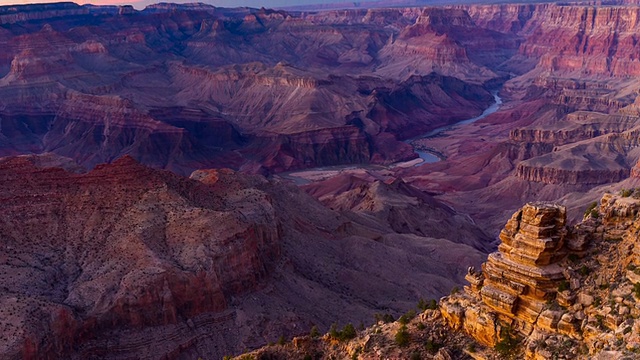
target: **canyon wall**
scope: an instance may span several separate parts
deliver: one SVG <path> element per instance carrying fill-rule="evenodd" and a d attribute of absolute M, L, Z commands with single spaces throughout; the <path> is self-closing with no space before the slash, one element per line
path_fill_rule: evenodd
<path fill-rule="evenodd" d="M 190 178 L 146 167 L 127 156 L 84 173 L 70 158 L 48 155 L 0 158 L 1 207 L 0 216 L 0 289 L 0 326 L 1 332 L 0 357 L 35 359 L 110 357 L 121 358 L 144 357 L 190 358 L 195 355 L 217 358 L 309 329 L 313 323 L 326 329 L 346 311 L 348 321 L 366 321 L 381 306 L 397 312 L 408 307 L 416 293 L 437 297 L 464 277 L 459 261 L 478 263 L 482 257 L 483 242 L 463 240 L 467 233 L 485 236 L 476 226 L 462 215 L 448 220 L 445 226 L 451 239 L 425 237 L 423 232 L 396 232 L 395 226 L 355 212 L 330 210 L 293 185 L 224 169 L 194 171 Z M 448 209 L 431 198 L 422 211 L 438 214 Z M 415 188 L 408 194 L 429 199 Z M 415 286 L 405 286 L 408 278 L 416 281 Z"/>

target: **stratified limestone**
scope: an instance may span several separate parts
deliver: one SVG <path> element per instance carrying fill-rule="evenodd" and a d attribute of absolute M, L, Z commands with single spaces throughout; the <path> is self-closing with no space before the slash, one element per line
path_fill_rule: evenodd
<path fill-rule="evenodd" d="M 512 216 L 499 236 L 502 241 L 498 251 L 488 256 L 488 260 L 483 266 L 485 280 L 481 291 L 482 301 L 496 311 L 514 319 L 521 329 L 529 328 L 525 324 L 533 324 L 547 301 L 554 298 L 560 281 L 564 280 L 562 268 L 555 263 L 565 255 L 562 249 L 566 232 L 564 227 L 566 219 L 566 209 L 561 206 L 542 204 L 527 204 Z"/>
<path fill-rule="evenodd" d="M 455 330 L 461 330 L 470 335 L 482 344 L 494 347 L 499 337 L 500 329 L 497 316 L 485 305 L 479 302 L 469 293 L 465 293 L 455 297 L 449 297 L 444 299 L 440 304 L 440 310 L 446 322 Z"/>
<path fill-rule="evenodd" d="M 574 326 L 570 319 L 562 317 L 562 312 L 546 310 L 548 302 L 556 298 L 559 284 L 565 280 L 564 269 L 556 263 L 566 255 L 564 248 L 567 231 L 565 227 L 566 217 L 566 210 L 563 206 L 547 204 L 527 204 L 513 215 L 500 234 L 501 243 L 497 251 L 489 255 L 487 261 L 482 265 L 482 275 L 471 268 L 466 278 L 471 284 L 465 288 L 466 293 L 452 296 L 442 301 L 441 308 L 444 316 L 453 328 L 463 329 L 483 344 L 494 346 L 499 340 L 501 323 L 511 327 L 524 335 L 529 335 L 536 328 L 548 331 L 556 331 L 562 318 L 563 333 L 573 333 Z M 570 294 L 563 294 L 567 301 L 572 298 Z"/>

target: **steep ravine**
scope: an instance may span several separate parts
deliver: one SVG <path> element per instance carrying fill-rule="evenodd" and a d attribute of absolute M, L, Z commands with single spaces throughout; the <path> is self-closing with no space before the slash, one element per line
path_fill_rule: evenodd
<path fill-rule="evenodd" d="M 640 349 L 640 325 L 638 305 L 640 301 L 640 280 L 638 243 L 640 192 L 632 189 L 615 194 L 604 194 L 599 202 L 589 206 L 581 222 L 570 227 L 566 223 L 566 208 L 557 204 L 543 203 L 527 203 L 508 220 L 500 235 L 501 242 L 497 251 L 489 255 L 482 267 L 469 267 L 466 279 L 468 283 L 463 290 L 456 288 L 437 302 L 420 302 L 416 311 L 408 312 L 397 320 L 381 319 L 368 328 L 349 331 L 337 327 L 325 334 L 302 335 L 277 345 L 268 346 L 239 357 L 243 359 L 252 358 L 287 359 L 293 357 L 375 359 L 379 358 L 464 359 L 635 359 Z"/>

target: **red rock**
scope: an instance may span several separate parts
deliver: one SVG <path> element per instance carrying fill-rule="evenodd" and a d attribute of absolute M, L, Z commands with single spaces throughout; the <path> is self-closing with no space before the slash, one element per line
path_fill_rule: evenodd
<path fill-rule="evenodd" d="M 473 58 L 486 41 L 474 42 L 472 54 L 459 41 L 476 28 L 464 11 L 437 9 L 392 9 L 336 12 L 319 15 L 243 8 L 226 10 L 203 5 L 160 5 L 132 15 L 130 9 L 63 4 L 0 9 L 25 27 L 20 33 L 1 32 L 0 39 L 4 52 L 0 56 L 0 98 L 0 116 L 3 120 L 0 155 L 49 152 L 72 158 L 87 169 L 127 154 L 146 164 L 188 175 L 194 169 L 224 166 L 238 169 L 257 162 L 266 171 L 274 172 L 304 167 L 349 163 L 388 163 L 415 157 L 401 140 L 467 117 L 474 116 L 492 100 L 486 89 L 465 81 L 483 82 L 496 76 Z M 414 72 L 402 74 L 396 70 L 406 67 L 398 53 L 415 52 L 408 61 L 418 66 Z M 423 54 L 427 54 L 435 69 L 425 62 Z M 488 41 L 496 48 L 495 32 Z M 76 16 L 69 23 L 66 14 Z"/>
<path fill-rule="evenodd" d="M 50 157 L 26 156 L 0 159 L 0 232 L 3 242 L 0 251 L 0 335 L 9 340 L 0 345 L 0 356 L 31 358 L 80 358 L 112 356 L 133 357 L 149 354 L 174 358 L 196 353 L 217 357 L 271 341 L 284 333 L 292 334 L 314 323 L 327 328 L 346 308 L 353 322 L 370 318 L 378 303 L 403 311 L 413 305 L 416 292 L 434 296 L 445 293 L 457 281 L 462 281 L 466 264 L 479 262 L 484 255 L 467 245 L 409 234 L 399 234 L 385 224 L 373 224 L 367 217 L 330 211 L 295 187 L 256 176 L 242 175 L 228 169 L 195 171 L 190 179 L 141 165 L 130 157 L 122 157 L 111 164 L 99 165 L 85 174 L 70 173 L 61 168 L 46 168 L 47 163 L 65 165 L 67 160 Z M 411 267 L 399 260 L 411 258 Z M 264 335 L 255 337 L 258 327 Z M 203 333 L 222 335 L 203 337 Z"/>

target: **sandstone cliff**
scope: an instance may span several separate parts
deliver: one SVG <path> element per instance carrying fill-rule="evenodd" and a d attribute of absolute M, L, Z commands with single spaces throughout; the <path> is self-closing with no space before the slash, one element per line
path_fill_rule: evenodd
<path fill-rule="evenodd" d="M 349 322 L 365 321 L 378 311 L 404 312 L 415 296 L 436 297 L 464 279 L 463 264 L 480 262 L 483 254 L 470 246 L 443 239 L 400 233 L 384 222 L 354 213 L 332 211 L 291 185 L 221 169 L 196 171 L 188 178 L 146 167 L 126 156 L 109 165 L 100 165 L 87 173 L 68 172 L 57 165 L 76 171 L 71 161 L 51 154 L 44 156 L 23 156 L 0 159 L 0 243 L 0 315 L 0 358 L 152 358 L 161 357 L 181 359 L 202 356 L 217 358 L 309 329 L 312 323 L 326 329 L 344 313 Z M 469 231 L 479 231 L 466 224 Z"/>
<path fill-rule="evenodd" d="M 453 289 L 450 295 L 441 299 L 438 308 L 419 303 L 418 314 L 409 312 L 394 322 L 380 321 L 347 337 L 341 332 L 331 331 L 323 336 L 301 336 L 283 344 L 266 347 L 249 354 L 249 356 L 283 359 L 293 356 L 310 356 L 318 358 L 345 357 L 368 359 L 383 357 L 402 358 L 447 359 L 634 359 L 639 351 L 638 303 L 640 299 L 637 242 L 640 203 L 637 190 L 623 190 L 619 195 L 605 194 L 599 204 L 594 203 L 586 211 L 582 222 L 574 226 L 566 225 L 566 210 L 563 206 L 545 203 L 527 204 L 509 219 L 501 233 L 499 250 L 491 254 L 481 268 L 470 267 L 466 277 L 469 283 L 463 290 Z"/>
<path fill-rule="evenodd" d="M 49 152 L 73 158 L 87 169 L 127 154 L 148 165 L 187 175 L 194 169 L 222 166 L 234 168 L 262 166 L 264 171 L 276 172 L 305 167 L 350 163 L 389 163 L 417 156 L 401 140 L 479 114 L 493 99 L 482 83 L 497 77 L 479 58 L 488 58 L 480 53 L 486 42 L 497 43 L 491 35 L 470 44 L 460 42 L 467 34 L 478 30 L 463 10 L 444 9 L 391 9 L 338 13 L 310 14 L 247 8 L 225 9 L 202 5 L 158 5 L 137 13 L 129 9 L 65 4 L 0 8 L 4 21 L 20 24 L 22 30 L 0 30 L 0 43 L 5 51 L 0 56 L 1 131 L 0 155 Z M 178 108 L 200 117 L 172 121 L 164 115 Z M 222 129 L 216 140 L 211 130 Z M 403 71 L 409 61 L 415 69 Z M 424 62 L 425 53 L 431 60 L 432 66 Z M 205 129 L 209 135 L 201 136 L 199 129 Z"/>

